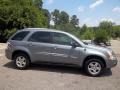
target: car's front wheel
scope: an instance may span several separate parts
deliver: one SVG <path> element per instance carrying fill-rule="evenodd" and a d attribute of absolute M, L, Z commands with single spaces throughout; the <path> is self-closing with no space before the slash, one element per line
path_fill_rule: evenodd
<path fill-rule="evenodd" d="M 20 54 L 16 54 L 13 59 L 14 59 L 14 63 L 17 68 L 23 70 L 21 69 L 25 69 L 30 65 L 30 61 L 27 55 L 26 54 L 18 53 Z"/>
<path fill-rule="evenodd" d="M 91 76 L 97 76 L 101 75 L 102 72 L 104 68 L 104 66 L 103 62 L 98 59 L 91 59 L 85 62 L 85 71 Z"/>

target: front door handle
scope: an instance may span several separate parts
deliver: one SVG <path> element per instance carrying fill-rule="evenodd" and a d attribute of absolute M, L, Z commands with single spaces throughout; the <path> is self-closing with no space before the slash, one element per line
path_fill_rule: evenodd
<path fill-rule="evenodd" d="M 54 47 L 54 49 L 57 49 L 57 47 Z"/>

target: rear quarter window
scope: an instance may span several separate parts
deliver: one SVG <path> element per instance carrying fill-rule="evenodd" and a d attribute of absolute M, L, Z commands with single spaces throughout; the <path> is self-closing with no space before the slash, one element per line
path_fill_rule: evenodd
<path fill-rule="evenodd" d="M 14 40 L 21 41 L 28 35 L 29 31 L 23 31 L 21 32 L 20 32 L 16 34 L 15 33 L 15 37 L 14 35 L 11 40 Z"/>

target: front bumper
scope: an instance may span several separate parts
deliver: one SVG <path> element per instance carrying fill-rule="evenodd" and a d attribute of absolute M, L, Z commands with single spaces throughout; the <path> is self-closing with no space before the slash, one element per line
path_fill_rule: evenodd
<path fill-rule="evenodd" d="M 116 59 L 112 60 L 108 60 L 107 64 L 107 68 L 111 68 L 116 66 L 118 61 L 119 60 Z"/>

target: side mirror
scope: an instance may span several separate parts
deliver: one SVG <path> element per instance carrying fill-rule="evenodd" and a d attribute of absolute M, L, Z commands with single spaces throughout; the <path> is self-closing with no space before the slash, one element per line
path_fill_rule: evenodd
<path fill-rule="evenodd" d="M 86 42 L 82 42 L 86 45 L 88 45 L 88 43 Z"/>
<path fill-rule="evenodd" d="M 71 42 L 71 46 L 74 48 L 76 48 L 78 46 L 75 42 Z"/>

